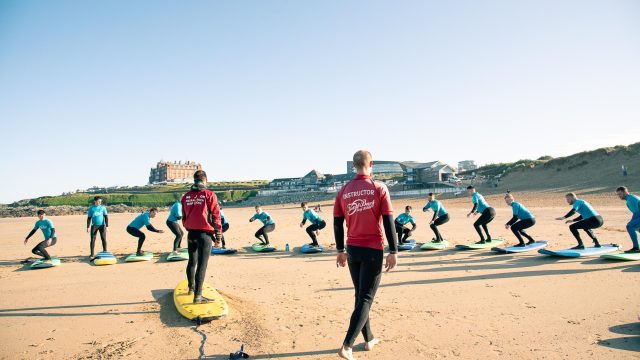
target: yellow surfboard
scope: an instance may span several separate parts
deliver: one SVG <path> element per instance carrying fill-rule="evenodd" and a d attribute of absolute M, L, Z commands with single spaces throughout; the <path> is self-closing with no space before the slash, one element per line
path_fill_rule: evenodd
<path fill-rule="evenodd" d="M 104 258 L 98 258 L 94 259 L 94 265 L 98 266 L 111 265 L 115 264 L 117 263 L 117 259 L 114 257 L 108 257 Z"/>
<path fill-rule="evenodd" d="M 181 315 L 190 320 L 194 320 L 198 318 L 202 321 L 209 321 L 223 317 L 228 314 L 228 306 L 221 294 L 208 284 L 204 282 L 202 296 L 213 301 L 203 304 L 193 304 L 193 294 L 188 294 L 188 281 L 183 279 L 176 287 L 174 291 L 174 301 L 176 308 Z"/>

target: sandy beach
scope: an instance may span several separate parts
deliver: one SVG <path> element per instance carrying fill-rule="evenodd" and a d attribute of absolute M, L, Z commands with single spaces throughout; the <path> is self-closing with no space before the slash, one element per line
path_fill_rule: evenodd
<path fill-rule="evenodd" d="M 383 342 L 372 352 L 364 352 L 361 337 L 356 344 L 354 355 L 360 359 L 638 359 L 640 349 L 639 262 L 609 262 L 594 258 L 558 259 L 533 253 L 517 255 L 497 255 L 488 251 L 461 251 L 450 249 L 432 252 L 416 250 L 400 254 L 398 268 L 384 275 L 371 314 L 373 331 Z M 123 263 L 124 255 L 135 251 L 135 239 L 124 231 L 134 214 L 110 214 L 109 249 L 120 258 L 117 265 L 97 267 L 87 263 L 88 243 L 84 216 L 52 217 L 60 240 L 49 252 L 63 260 L 61 267 L 32 271 L 20 263 L 42 236 L 40 231 L 26 247 L 21 244 L 36 218 L 0 219 L 0 327 L 0 359 L 109 359 L 114 358 L 197 359 L 202 338 L 174 308 L 171 290 L 184 278 L 185 262 L 167 262 L 163 259 L 171 248 L 172 236 L 164 224 L 167 214 L 162 212 L 152 221 L 156 227 L 166 230 L 164 234 L 149 234 L 144 248 L 159 254 L 152 262 Z M 226 234 L 228 246 L 240 249 L 236 255 L 211 257 L 206 280 L 224 294 L 231 309 L 228 317 L 200 326 L 207 337 L 204 349 L 208 359 L 225 359 L 242 344 L 253 359 L 334 359 L 345 334 L 353 304 L 353 292 L 347 268 L 336 268 L 331 225 L 321 232 L 319 241 L 329 248 L 324 254 L 302 255 L 297 249 L 309 240 L 299 225 L 302 213 L 296 205 L 265 207 L 278 224 L 271 237 L 279 252 L 267 254 L 252 253 L 249 248 L 259 224 L 247 222 L 253 211 L 250 207 L 224 209 L 232 228 Z M 570 210 L 559 193 L 530 193 L 519 198 L 536 215 L 538 224 L 529 231 L 537 240 L 549 240 L 551 250 L 574 246 L 574 240 L 563 222 L 552 220 Z M 623 227 L 631 216 L 623 203 L 612 194 L 585 196 L 605 218 L 605 225 L 596 231 L 602 243 L 619 243 L 625 250 L 631 244 Z M 477 241 L 471 220 L 465 217 L 471 206 L 469 197 L 443 201 L 453 219 L 441 228 L 445 238 L 455 244 Z M 432 215 L 422 214 L 423 199 L 392 201 L 397 215 L 407 203 L 413 206 L 418 227 L 413 238 L 422 243 L 433 238 L 427 223 Z M 492 235 L 516 243 L 515 237 L 503 227 L 512 215 L 500 196 L 488 196 L 498 214 L 491 226 Z M 331 223 L 331 206 L 327 204 L 320 215 Z M 285 244 L 290 244 L 292 252 L 284 253 Z"/>

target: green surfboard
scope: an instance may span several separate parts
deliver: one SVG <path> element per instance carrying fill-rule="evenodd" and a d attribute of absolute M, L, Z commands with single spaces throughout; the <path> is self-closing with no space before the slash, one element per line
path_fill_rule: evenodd
<path fill-rule="evenodd" d="M 139 256 L 134 253 L 134 254 L 129 255 L 125 258 L 125 262 L 133 262 L 150 261 L 153 257 L 153 253 L 151 252 L 145 252 L 143 256 Z"/>
<path fill-rule="evenodd" d="M 489 249 L 498 245 L 502 244 L 505 240 L 500 238 L 495 238 L 497 239 L 492 239 L 492 241 L 490 242 L 486 242 L 483 244 L 472 243 L 468 244 L 462 244 L 456 245 L 456 249 L 470 250 L 485 249 Z"/>
<path fill-rule="evenodd" d="M 45 262 L 44 258 L 34 261 L 30 266 L 31 269 L 37 269 L 54 267 L 59 266 L 61 262 L 59 258 L 53 257 L 52 257 L 50 262 Z"/>
<path fill-rule="evenodd" d="M 167 261 L 182 261 L 187 260 L 189 259 L 189 255 L 188 252 L 178 252 L 177 254 L 169 253 L 166 258 Z"/>
<path fill-rule="evenodd" d="M 265 245 L 262 243 L 254 243 L 251 247 L 253 251 L 260 252 L 272 252 L 276 250 L 276 249 L 274 246 L 270 245 Z"/>
<path fill-rule="evenodd" d="M 621 253 L 616 253 L 604 254 L 600 256 L 600 258 L 605 259 L 611 260 L 626 261 L 636 261 L 640 260 L 640 253 L 629 253 L 619 252 Z"/>
<path fill-rule="evenodd" d="M 441 241 L 443 242 L 428 242 L 420 246 L 421 251 L 422 250 L 440 250 L 445 249 L 449 246 L 449 242 L 446 240 Z"/>

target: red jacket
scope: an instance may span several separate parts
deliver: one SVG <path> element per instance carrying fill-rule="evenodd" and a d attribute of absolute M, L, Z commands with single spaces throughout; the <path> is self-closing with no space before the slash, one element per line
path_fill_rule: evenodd
<path fill-rule="evenodd" d="M 218 203 L 217 196 L 210 190 L 204 189 L 202 190 L 191 190 L 183 196 L 181 200 L 182 206 L 182 222 L 184 227 L 188 230 L 195 230 L 204 231 L 210 233 L 219 232 L 221 228 L 220 208 Z"/>

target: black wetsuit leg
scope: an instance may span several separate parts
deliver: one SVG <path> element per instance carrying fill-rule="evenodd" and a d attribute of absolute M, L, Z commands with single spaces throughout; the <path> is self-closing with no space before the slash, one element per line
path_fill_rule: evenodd
<path fill-rule="evenodd" d="M 90 229 L 90 253 L 92 257 L 95 255 L 95 242 L 97 233 L 100 232 L 101 241 L 102 243 L 103 251 L 106 251 L 107 246 L 106 245 L 106 241 L 105 226 L 103 225 L 98 226 L 94 225 L 92 225 Z"/>
<path fill-rule="evenodd" d="M 313 245 L 318 245 L 317 238 L 315 232 L 315 231 L 319 229 L 317 225 L 316 224 L 312 224 L 306 228 L 306 231 L 310 238 L 311 238 Z"/>
<path fill-rule="evenodd" d="M 255 233 L 255 237 L 265 244 L 269 244 L 269 239 L 267 233 L 274 231 L 275 227 L 275 224 L 269 224 L 271 225 L 266 225 L 261 228 Z M 264 241 L 263 242 L 260 236 L 264 237 Z"/>
<path fill-rule="evenodd" d="M 374 337 L 370 327 L 369 318 L 369 311 L 371 306 L 381 279 L 383 258 L 383 251 L 364 247 L 347 246 L 348 265 L 350 273 L 355 290 L 355 306 L 350 321 L 349 327 L 343 344 L 352 348 L 357 336 L 361 332 L 367 342 L 373 340 Z"/>
<path fill-rule="evenodd" d="M 491 237 L 488 230 L 487 224 L 491 222 L 495 217 L 496 214 L 494 208 L 490 207 L 484 210 L 479 218 L 475 221 L 473 225 L 480 237 L 481 241 L 484 241 L 485 239 L 481 231 L 481 227 L 485 231 L 488 241 L 490 241 Z"/>
<path fill-rule="evenodd" d="M 520 244 L 526 244 L 522 238 L 523 236 L 528 239 L 531 243 L 536 241 L 529 235 L 524 230 L 531 227 L 535 224 L 535 219 L 527 219 L 519 220 L 512 225 L 511 228 L 512 231 L 518 240 Z"/>
<path fill-rule="evenodd" d="M 46 240 L 42 241 L 35 246 L 32 250 L 32 253 L 38 256 L 42 257 L 46 260 L 51 260 L 51 258 L 49 254 L 46 249 L 48 247 L 55 245 L 57 241 L 57 238 L 52 238 L 51 237 L 50 242 Z"/>
<path fill-rule="evenodd" d="M 229 228 L 230 227 L 229 223 L 226 223 L 222 225 L 222 232 L 223 234 L 221 238 L 222 248 L 226 248 L 226 244 L 224 234 Z"/>
<path fill-rule="evenodd" d="M 438 228 L 438 226 L 439 226 L 448 222 L 450 218 L 448 214 L 446 214 L 439 217 L 435 220 L 433 224 L 430 224 L 430 227 L 434 233 L 437 241 L 442 241 L 444 240 Z"/>
<path fill-rule="evenodd" d="M 143 232 L 138 229 L 128 226 L 126 229 L 127 233 L 128 233 L 133 236 L 138 238 L 138 240 L 137 253 L 140 254 L 141 252 L 142 246 L 146 238 L 146 236 Z"/>
<path fill-rule="evenodd" d="M 598 240 L 592 230 L 600 227 L 603 225 L 603 221 L 602 216 L 598 215 L 585 219 L 581 220 L 570 225 L 569 228 L 571 232 L 577 240 L 579 245 L 583 245 L 583 243 L 578 232 L 580 229 L 584 230 L 597 246 L 599 246 Z"/>
<path fill-rule="evenodd" d="M 393 223 L 395 224 L 395 228 L 397 235 L 397 236 L 399 243 L 402 243 L 402 240 L 404 231 L 404 227 L 397 223 Z"/>
<path fill-rule="evenodd" d="M 167 219 L 166 224 L 174 235 L 175 237 L 173 244 L 173 251 L 177 251 L 178 248 L 180 248 L 181 242 L 182 239 L 184 234 L 178 222 L 168 221 Z"/>
<path fill-rule="evenodd" d="M 212 234 L 202 231 L 188 231 L 188 243 L 189 259 L 187 265 L 186 272 L 189 288 L 194 290 L 194 296 L 201 296 L 209 258 L 210 257 L 213 240 Z"/>

